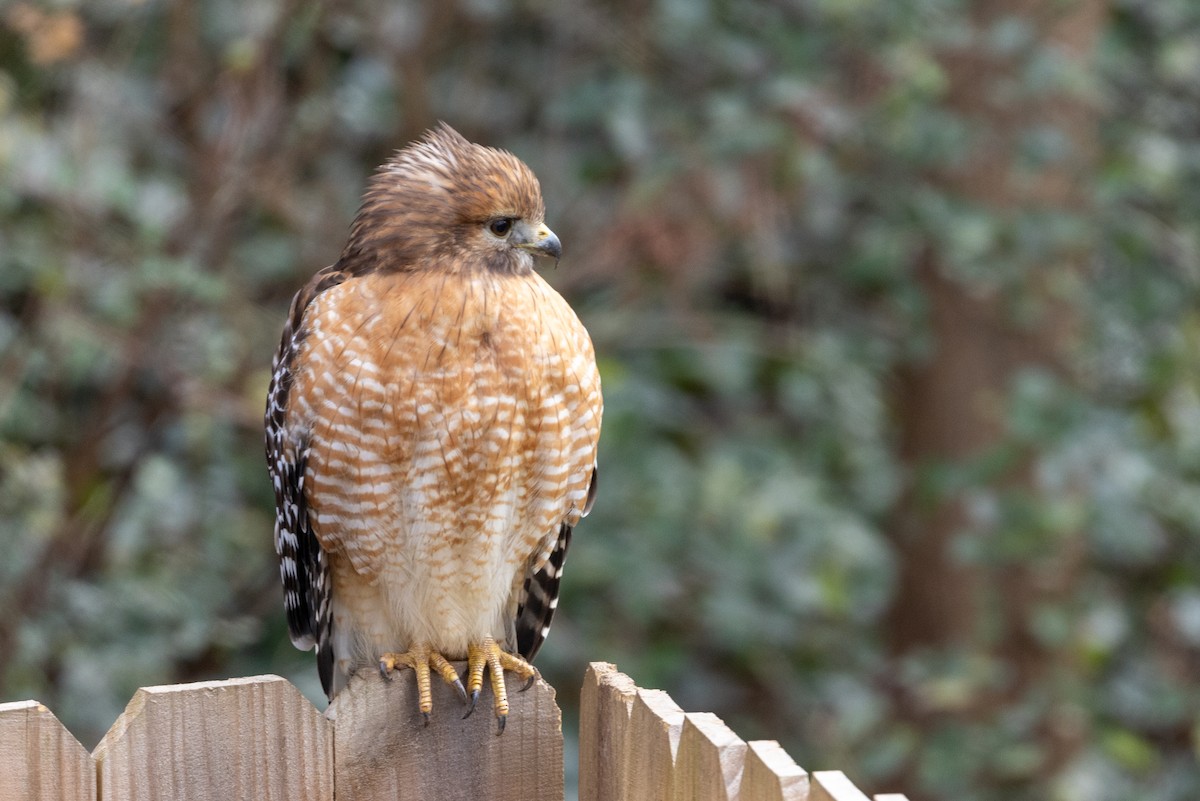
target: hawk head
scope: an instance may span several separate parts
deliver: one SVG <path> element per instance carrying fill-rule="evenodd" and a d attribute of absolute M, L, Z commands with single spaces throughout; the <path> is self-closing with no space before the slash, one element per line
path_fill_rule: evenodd
<path fill-rule="evenodd" d="M 341 260 L 342 268 L 353 273 L 381 270 L 443 269 L 457 271 L 483 269 L 504 272 L 526 272 L 532 269 L 533 255 L 561 256 L 561 243 L 544 222 L 544 206 L 538 181 L 528 166 L 509 152 L 473 144 L 444 122 L 401 150 L 378 169 L 370 181 Z"/>

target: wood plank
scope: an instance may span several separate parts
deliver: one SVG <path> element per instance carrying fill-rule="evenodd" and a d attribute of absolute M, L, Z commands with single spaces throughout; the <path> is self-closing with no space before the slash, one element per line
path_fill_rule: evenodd
<path fill-rule="evenodd" d="M 811 795 L 812 801 L 871 801 L 868 797 L 852 783 L 842 771 L 814 771 L 812 775 L 813 781 Z"/>
<path fill-rule="evenodd" d="M 740 791 L 742 801 L 806 801 L 809 797 L 809 779 L 807 773 L 795 763 L 777 741 L 749 741 Z"/>
<path fill-rule="evenodd" d="M 93 801 L 97 798 L 96 773 L 92 759 L 85 748 L 67 731 L 49 709 L 37 702 L 31 700 L 0 704 L 0 799 L 7 801 Z"/>
<path fill-rule="evenodd" d="M 642 799 L 667 799 L 671 797 L 674 766 L 685 715 L 683 711 L 665 691 L 638 689 L 632 704 L 628 733 L 626 738 L 627 770 L 623 782 L 621 797 L 630 801 Z"/>
<path fill-rule="evenodd" d="M 883 794 L 877 794 L 873 796 L 874 801 L 909 801 L 906 795 L 899 793 L 885 793 Z"/>
<path fill-rule="evenodd" d="M 632 705 L 637 689 L 633 681 L 610 663 L 594 662 L 587 667 L 581 693 L 579 769 L 579 801 L 620 801 L 624 777 L 628 774 L 626 740 Z"/>
<path fill-rule="evenodd" d="M 327 721 L 289 682 L 277 676 L 258 676 L 222 681 L 140 688 L 94 752 L 103 801 L 226 801 L 230 799 L 259 799 L 266 801 L 333 801 L 333 733 Z"/>
<path fill-rule="evenodd" d="M 505 733 L 498 736 L 490 687 L 485 686 L 474 714 L 464 719 L 465 707 L 455 691 L 435 676 L 432 682 L 433 709 L 431 722 L 426 727 L 419 712 L 414 672 L 402 669 L 386 681 L 375 670 L 357 674 L 331 705 L 327 715 L 333 720 L 337 801 L 423 800 L 456 801 L 525 801 L 532 799 L 559 801 L 564 798 L 562 719 L 553 689 L 539 678 L 528 691 L 519 691 L 524 682 L 506 675 L 510 707 Z M 465 675 L 465 663 L 454 664 L 460 675 Z"/>
<path fill-rule="evenodd" d="M 680 737 L 672 784 L 673 798 L 677 801 L 731 801 L 737 798 L 747 747 L 746 743 L 730 730 L 719 717 L 711 713 L 687 713 L 685 717 Z"/>

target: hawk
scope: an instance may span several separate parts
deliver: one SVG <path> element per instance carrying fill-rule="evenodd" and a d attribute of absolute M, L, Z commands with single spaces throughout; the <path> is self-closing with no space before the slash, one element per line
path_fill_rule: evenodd
<path fill-rule="evenodd" d="M 534 271 L 534 256 L 561 257 L 560 241 L 545 223 L 539 181 L 512 153 L 473 144 L 444 123 L 394 155 L 372 176 L 340 259 L 316 274 L 295 296 L 275 359 L 266 408 L 266 457 L 276 501 L 275 537 L 291 639 L 301 650 L 316 648 L 321 683 L 331 700 L 357 669 L 376 665 L 386 676 L 399 667 L 414 668 L 425 723 L 432 711 L 430 676 L 435 671 L 475 708 L 487 667 L 501 732 L 509 712 L 503 670 L 533 680 L 532 661 L 548 632 L 572 530 L 590 508 L 596 488 L 596 457 L 602 411 L 600 383 L 590 336 L 565 300 Z M 451 661 L 468 662 L 466 688 Z"/>

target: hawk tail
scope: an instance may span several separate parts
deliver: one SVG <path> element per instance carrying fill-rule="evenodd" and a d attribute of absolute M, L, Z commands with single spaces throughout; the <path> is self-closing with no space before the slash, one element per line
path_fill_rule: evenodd
<path fill-rule="evenodd" d="M 532 661 L 546 638 L 557 605 L 563 566 L 572 535 L 572 526 L 562 523 L 556 545 L 545 564 L 525 580 L 523 597 L 517 609 L 515 628 L 518 653 L 528 661 Z"/>

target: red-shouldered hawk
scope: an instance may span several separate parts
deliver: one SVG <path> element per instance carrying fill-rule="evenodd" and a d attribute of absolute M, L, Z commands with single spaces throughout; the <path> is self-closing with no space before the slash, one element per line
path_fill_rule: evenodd
<path fill-rule="evenodd" d="M 353 671 L 367 665 L 415 668 L 422 712 L 429 721 L 431 667 L 475 706 L 487 666 L 502 732 L 508 709 L 502 669 L 533 679 L 532 660 L 548 632 L 572 529 L 590 509 L 596 486 L 596 456 L 602 410 L 600 382 L 590 337 L 566 301 L 533 270 L 534 255 L 561 257 L 560 241 L 545 224 L 540 185 L 530 169 L 511 153 L 472 144 L 444 123 L 388 160 L 373 176 L 339 262 L 320 271 L 295 297 L 275 360 L 266 411 L 266 453 L 276 499 L 276 540 L 291 638 L 300 649 L 316 647 L 321 683 L 332 700 Z M 465 658 L 469 663 L 466 689 L 448 660 Z"/>

